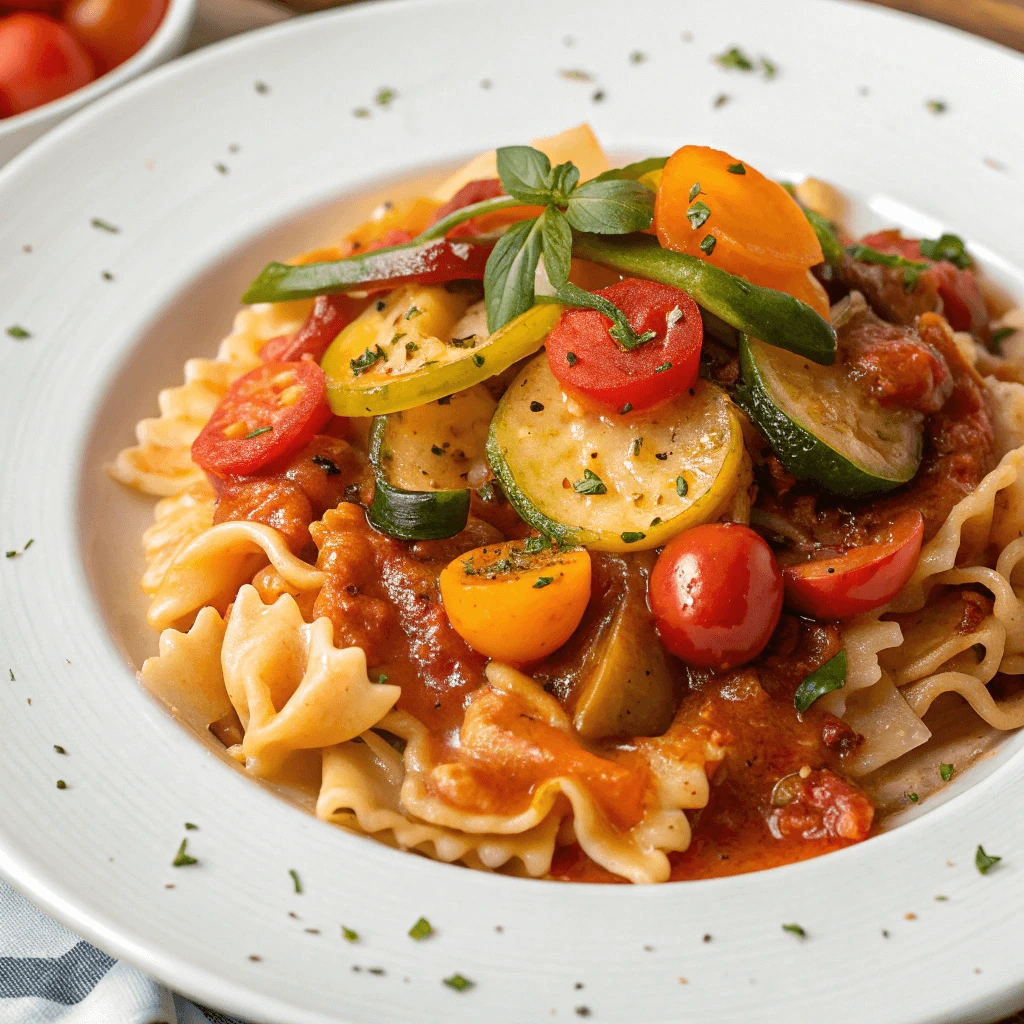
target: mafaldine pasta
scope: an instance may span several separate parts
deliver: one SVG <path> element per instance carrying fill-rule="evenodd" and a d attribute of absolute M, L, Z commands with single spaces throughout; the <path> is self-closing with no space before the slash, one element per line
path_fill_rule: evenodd
<path fill-rule="evenodd" d="M 472 868 L 568 881 L 653 883 L 747 872 L 817 856 L 867 839 L 948 783 L 1024 718 L 1024 313 L 999 299 L 958 235 L 909 239 L 896 229 L 851 237 L 843 195 L 819 180 L 780 185 L 737 156 L 696 144 L 615 169 L 588 127 L 479 156 L 433 193 L 380 208 L 369 222 L 259 273 L 215 358 L 194 357 L 109 470 L 115 480 L 159 499 L 142 543 L 149 622 L 160 643 L 139 680 L 240 770 L 291 795 L 325 822 L 401 849 Z"/>

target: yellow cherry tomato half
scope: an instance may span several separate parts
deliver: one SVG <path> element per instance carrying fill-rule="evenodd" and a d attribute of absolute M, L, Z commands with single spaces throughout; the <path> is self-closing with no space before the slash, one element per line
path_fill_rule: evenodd
<path fill-rule="evenodd" d="M 591 559 L 586 549 L 560 550 L 537 537 L 474 549 L 451 562 L 440 574 L 440 589 L 446 612 L 454 629 L 473 649 L 489 657 L 519 666 L 540 659 L 560 648 L 575 631 L 588 605 L 591 589 Z"/>
<path fill-rule="evenodd" d="M 671 156 L 663 169 L 657 195 L 654 222 L 661 246 L 703 259 L 725 270 L 759 283 L 755 275 L 765 269 L 779 273 L 810 268 L 824 260 L 816 235 L 794 198 L 780 185 L 724 151 L 702 146 L 683 146 Z"/>

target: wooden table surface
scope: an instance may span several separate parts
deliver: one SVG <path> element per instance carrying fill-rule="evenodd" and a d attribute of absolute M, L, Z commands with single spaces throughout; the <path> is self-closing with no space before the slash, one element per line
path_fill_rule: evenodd
<path fill-rule="evenodd" d="M 869 0 L 884 6 L 902 10 L 943 22 L 1014 48 L 1024 51 L 1024 0 Z M 363 0 L 279 0 L 297 11 L 320 10 L 341 5 L 347 2 L 363 2 Z"/>

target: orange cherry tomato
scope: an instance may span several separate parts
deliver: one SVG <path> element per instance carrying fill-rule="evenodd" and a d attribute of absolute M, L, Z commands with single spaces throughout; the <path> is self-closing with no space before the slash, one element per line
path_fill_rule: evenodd
<path fill-rule="evenodd" d="M 168 0 L 70 0 L 64 11 L 65 24 L 92 55 L 101 74 L 105 73 L 134 55 L 153 35 L 165 14 Z"/>
<path fill-rule="evenodd" d="M 0 117 L 13 116 L 60 98 L 90 83 L 95 77 L 95 69 L 91 57 L 71 33 L 60 23 L 42 14 L 20 12 L 0 19 Z"/>
<path fill-rule="evenodd" d="M 923 539 L 924 527 L 922 514 L 915 509 L 899 515 L 882 537 L 870 544 L 855 548 L 837 556 L 786 567 L 783 571 L 787 604 L 796 611 L 820 619 L 843 619 L 879 607 L 893 598 L 908 581 L 916 566 Z"/>
<path fill-rule="evenodd" d="M 444 606 L 453 628 L 473 649 L 489 657 L 517 665 L 535 661 L 557 650 L 567 641 L 581 621 L 591 594 L 591 558 L 585 549 L 565 551 L 537 545 L 537 538 L 474 549 L 451 562 L 441 573 L 439 582 Z"/>
<path fill-rule="evenodd" d="M 725 152 L 702 146 L 683 146 L 670 157 L 663 170 L 657 195 L 654 222 L 661 246 L 694 256 L 757 283 L 758 272 L 768 270 L 778 275 L 809 268 L 824 260 L 815 233 L 797 203 L 782 186 Z M 716 240 L 711 253 L 706 252 L 708 235 Z"/>
<path fill-rule="evenodd" d="M 191 451 L 194 462 L 214 477 L 251 474 L 272 469 L 308 443 L 332 417 L 326 398 L 326 382 L 323 372 L 315 362 L 308 360 L 266 363 L 235 381 L 193 443 Z"/>
<path fill-rule="evenodd" d="M 746 276 L 752 283 L 777 290 L 793 296 L 808 305 L 824 319 L 829 319 L 830 304 L 828 294 L 824 287 L 809 270 L 798 268 L 781 273 L 766 269 Z"/>

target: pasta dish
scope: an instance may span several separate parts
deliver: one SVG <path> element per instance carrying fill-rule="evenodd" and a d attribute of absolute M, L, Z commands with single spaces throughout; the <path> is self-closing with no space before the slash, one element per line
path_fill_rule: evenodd
<path fill-rule="evenodd" d="M 260 272 L 214 359 L 196 355 L 109 470 L 117 481 L 160 499 L 143 541 L 149 625 L 160 634 L 158 653 L 143 664 L 139 679 L 195 731 L 212 733 L 243 772 L 293 794 L 326 822 L 447 863 L 566 881 L 650 883 L 740 873 L 806 859 L 861 842 L 964 772 L 1006 731 L 1024 725 L 1024 569 L 1024 317 L 991 288 L 960 237 L 908 238 L 896 229 L 855 237 L 845 197 L 825 182 L 777 183 L 737 156 L 697 144 L 614 169 L 587 126 L 480 155 L 428 195 L 384 206 L 342 238 Z"/>

